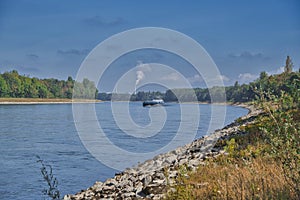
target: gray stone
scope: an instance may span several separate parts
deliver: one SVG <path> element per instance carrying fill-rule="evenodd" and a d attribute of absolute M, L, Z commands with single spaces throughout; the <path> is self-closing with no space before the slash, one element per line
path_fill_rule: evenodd
<path fill-rule="evenodd" d="M 196 166 L 198 166 L 200 163 L 200 161 L 196 159 L 191 160 L 189 161 L 189 165 Z"/>
<path fill-rule="evenodd" d="M 128 192 L 130 193 L 124 193 L 125 198 L 131 197 L 135 197 L 137 195 L 133 192 Z"/>
<path fill-rule="evenodd" d="M 98 181 L 90 188 L 96 192 L 100 192 L 102 189 L 103 183 L 102 182 L 98 182 Z"/>
<path fill-rule="evenodd" d="M 139 176 L 138 179 L 140 181 L 142 181 L 144 179 L 145 175 L 146 174 L 143 174 Z"/>
<path fill-rule="evenodd" d="M 136 191 L 137 196 L 143 189 L 143 185 L 140 181 L 136 186 L 136 188 L 135 186 Z"/>
<path fill-rule="evenodd" d="M 125 193 L 133 192 L 134 191 L 134 187 L 133 187 L 129 185 L 128 185 L 126 186 L 124 187 L 126 188 L 123 188 L 122 192 Z"/>
<path fill-rule="evenodd" d="M 127 185 L 129 185 L 129 181 L 127 180 L 123 180 L 121 181 L 117 184 L 118 189 L 119 188 L 123 188 Z"/>
<path fill-rule="evenodd" d="M 152 177 L 149 175 L 148 175 L 144 177 L 143 181 L 143 185 L 144 187 L 148 186 L 151 182 L 152 181 Z"/>
<path fill-rule="evenodd" d="M 172 164 L 176 162 L 177 158 L 177 156 L 173 154 L 173 155 L 170 156 L 165 159 L 165 162 L 168 164 Z"/>
<path fill-rule="evenodd" d="M 155 168 L 161 168 L 162 166 L 162 161 L 160 160 L 156 160 L 153 166 Z"/>
<path fill-rule="evenodd" d="M 109 186 L 117 185 L 118 183 L 115 179 L 109 178 L 111 179 L 107 179 L 104 183 L 104 185 Z"/>
<path fill-rule="evenodd" d="M 139 179 L 135 176 L 130 176 L 129 179 L 130 181 L 135 182 Z"/>
<path fill-rule="evenodd" d="M 111 191 L 115 189 L 115 186 L 113 185 L 105 185 L 102 187 L 102 191 Z"/>
<path fill-rule="evenodd" d="M 182 165 L 187 163 L 188 161 L 188 159 L 186 158 L 179 160 L 179 165 Z"/>
<path fill-rule="evenodd" d="M 165 180 L 161 179 L 155 179 L 157 180 L 153 180 L 153 183 L 157 185 L 163 185 L 165 182 Z"/>
<path fill-rule="evenodd" d="M 68 194 L 64 196 L 63 200 L 71 200 L 71 195 Z"/>
<path fill-rule="evenodd" d="M 169 173 L 169 178 L 176 178 L 178 176 L 178 172 L 176 171 L 172 171 L 170 172 Z"/>
<path fill-rule="evenodd" d="M 154 175 L 154 179 L 165 179 L 165 175 L 161 172 L 159 172 Z"/>

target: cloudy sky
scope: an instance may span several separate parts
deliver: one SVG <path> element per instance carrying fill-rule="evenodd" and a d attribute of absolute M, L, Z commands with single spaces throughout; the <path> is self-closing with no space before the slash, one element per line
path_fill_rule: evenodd
<path fill-rule="evenodd" d="M 228 0 L 224 1 L 214 0 L 207 0 L 181 1 L 171 0 L 161 1 L 157 0 L 149 1 L 134 0 L 122 1 L 93 1 L 53 0 L 38 1 L 34 0 L 0 0 L 0 73 L 16 69 L 22 74 L 42 78 L 54 77 L 60 79 L 66 79 L 70 75 L 75 77 L 82 62 L 92 49 L 104 40 L 115 34 L 134 28 L 145 27 L 162 27 L 175 30 L 185 34 L 200 43 L 210 55 L 217 65 L 225 84 L 232 84 L 237 80 L 242 83 L 255 79 L 262 70 L 271 73 L 279 73 L 287 55 L 291 56 L 296 69 L 300 68 L 300 2 L 296 0 L 254 0 L 250 1 Z M 196 86 L 201 84 L 201 77 L 192 70 L 181 60 L 176 61 L 168 54 L 155 51 L 144 51 L 118 59 L 107 73 L 109 78 L 103 79 L 109 85 L 109 81 L 115 81 L 112 74 L 121 74 L 140 63 L 155 62 L 172 65 L 179 65 L 188 72 L 184 75 Z M 107 91 L 112 90 L 110 86 L 104 86 L 100 90 Z M 171 73 L 170 78 L 177 79 Z M 168 59 L 173 61 L 168 64 Z"/>

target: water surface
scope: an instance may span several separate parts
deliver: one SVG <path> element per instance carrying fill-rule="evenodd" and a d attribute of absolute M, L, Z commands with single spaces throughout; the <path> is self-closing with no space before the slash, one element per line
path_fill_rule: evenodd
<path fill-rule="evenodd" d="M 37 162 L 36 155 L 40 156 L 45 162 L 53 167 L 54 174 L 59 181 L 59 189 L 62 194 L 75 193 L 92 185 L 98 180 L 103 181 L 108 178 L 113 176 L 116 171 L 104 165 L 94 158 L 85 148 L 81 142 L 77 133 L 73 119 L 71 104 L 50 104 L 46 105 L 0 105 L 0 195 L 1 199 L 43 199 L 42 190 L 47 187 L 40 173 L 41 164 Z M 110 140 L 116 145 L 128 151 L 139 152 L 149 152 L 154 148 L 158 148 L 162 147 L 166 144 L 174 137 L 174 133 L 178 128 L 180 120 L 180 105 L 176 104 L 171 104 L 165 107 L 167 115 L 167 119 L 160 133 L 148 139 L 136 138 L 125 134 L 117 126 L 113 118 L 109 101 L 102 103 L 97 103 L 95 107 L 100 124 Z M 149 111 L 156 108 L 143 108 L 140 102 L 130 103 L 129 108 L 132 120 L 140 126 L 144 126 L 150 123 Z M 210 120 L 211 105 L 199 105 L 201 115 L 197 132 L 197 137 L 205 135 L 208 129 L 208 125 Z M 231 106 L 226 106 L 227 111 L 226 120 L 226 125 L 238 117 L 247 114 L 247 110 L 243 108 Z M 115 102 L 121 106 L 127 103 Z M 222 127 L 213 127 L 215 129 Z"/>

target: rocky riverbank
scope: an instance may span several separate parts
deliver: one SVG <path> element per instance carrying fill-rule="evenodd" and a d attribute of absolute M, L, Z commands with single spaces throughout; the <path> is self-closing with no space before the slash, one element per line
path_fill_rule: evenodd
<path fill-rule="evenodd" d="M 108 179 L 104 182 L 97 182 L 91 187 L 74 195 L 66 195 L 63 200 L 76 200 L 83 199 L 87 200 L 106 199 L 161 199 L 169 188 L 168 185 L 172 185 L 172 181 L 179 174 L 179 166 L 186 165 L 191 170 L 195 170 L 200 165 L 204 163 L 203 161 L 209 157 L 217 156 L 225 153 L 222 149 L 214 147 L 215 142 L 219 139 L 225 139 L 234 134 L 244 134 L 240 129 L 240 127 L 252 123 L 255 118 L 261 111 L 256 109 L 252 106 L 244 105 L 238 105 L 249 109 L 249 113 L 245 116 L 225 127 L 223 129 L 217 130 L 212 134 L 196 140 L 191 143 L 164 154 L 159 155 L 138 165 L 137 167 L 129 169 L 115 175 L 115 177 Z"/>

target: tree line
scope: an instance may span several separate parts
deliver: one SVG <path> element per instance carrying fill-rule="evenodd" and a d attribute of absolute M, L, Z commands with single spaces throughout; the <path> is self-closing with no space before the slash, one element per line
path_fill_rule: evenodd
<path fill-rule="evenodd" d="M 137 101 L 143 101 L 152 99 L 157 98 L 162 98 L 166 102 L 190 102 L 195 101 L 212 103 L 213 102 L 247 102 L 251 101 L 256 100 L 263 95 L 266 100 L 272 96 L 280 96 L 283 91 L 289 94 L 296 95 L 300 96 L 300 72 L 285 72 L 281 74 L 269 76 L 266 72 L 261 72 L 258 79 L 248 84 L 241 84 L 241 85 L 237 82 L 232 86 L 223 87 L 217 86 L 210 88 L 176 89 L 170 89 L 165 92 L 153 92 L 149 91 L 147 92 L 141 91 L 134 94 L 122 94 L 100 93 L 98 95 L 98 99 L 105 101 L 120 101 L 124 100 Z M 295 97 L 300 101 L 299 97 Z"/>
<path fill-rule="evenodd" d="M 299 96 L 300 86 L 300 72 L 293 72 L 293 64 L 290 57 L 288 55 L 286 61 L 284 68 L 284 72 L 282 74 L 269 76 L 266 72 L 261 72 L 258 79 L 248 84 L 243 84 L 241 85 L 237 82 L 232 86 L 223 87 L 217 86 L 210 88 L 193 88 L 188 89 L 184 88 L 176 89 L 170 89 L 165 92 L 142 91 L 132 94 L 99 93 L 93 81 L 84 78 L 82 82 L 78 82 L 74 80 L 70 76 L 65 80 L 60 80 L 52 78 L 46 79 L 31 78 L 27 76 L 20 75 L 16 70 L 0 74 L 0 98 L 8 97 L 13 98 L 70 98 L 97 99 L 105 101 L 143 101 L 157 98 L 161 98 L 168 102 L 190 102 L 195 101 L 212 103 L 213 102 L 246 102 L 255 100 L 262 95 L 264 95 L 266 99 L 273 95 L 280 96 L 282 92 L 286 92 L 290 94 L 294 94 Z"/>
<path fill-rule="evenodd" d="M 121 94 L 103 93 L 99 93 L 97 98 L 104 101 L 117 101 L 119 100 L 142 101 L 158 98 L 162 98 L 166 102 L 191 102 L 195 101 L 212 103 L 213 102 L 247 102 L 255 100 L 264 96 L 265 100 L 274 96 L 280 96 L 284 92 L 285 92 L 291 95 L 300 102 L 299 95 L 300 97 L 300 68 L 298 72 L 293 72 L 293 64 L 290 56 L 287 56 L 283 73 L 269 76 L 265 71 L 261 72 L 258 79 L 248 84 L 243 84 L 241 85 L 237 82 L 232 86 L 223 87 L 217 86 L 210 88 L 192 88 L 170 89 L 165 92 L 147 92 L 141 91 L 135 94 Z"/>
<path fill-rule="evenodd" d="M 67 98 L 71 99 L 72 98 L 95 99 L 97 93 L 98 93 L 97 89 L 92 81 L 85 79 L 81 82 L 77 82 L 69 76 L 66 80 L 60 80 L 52 78 L 48 79 L 40 79 L 33 77 L 33 78 L 26 76 L 21 75 L 15 70 L 11 71 L 0 74 L 0 97 L 3 98 Z"/>

